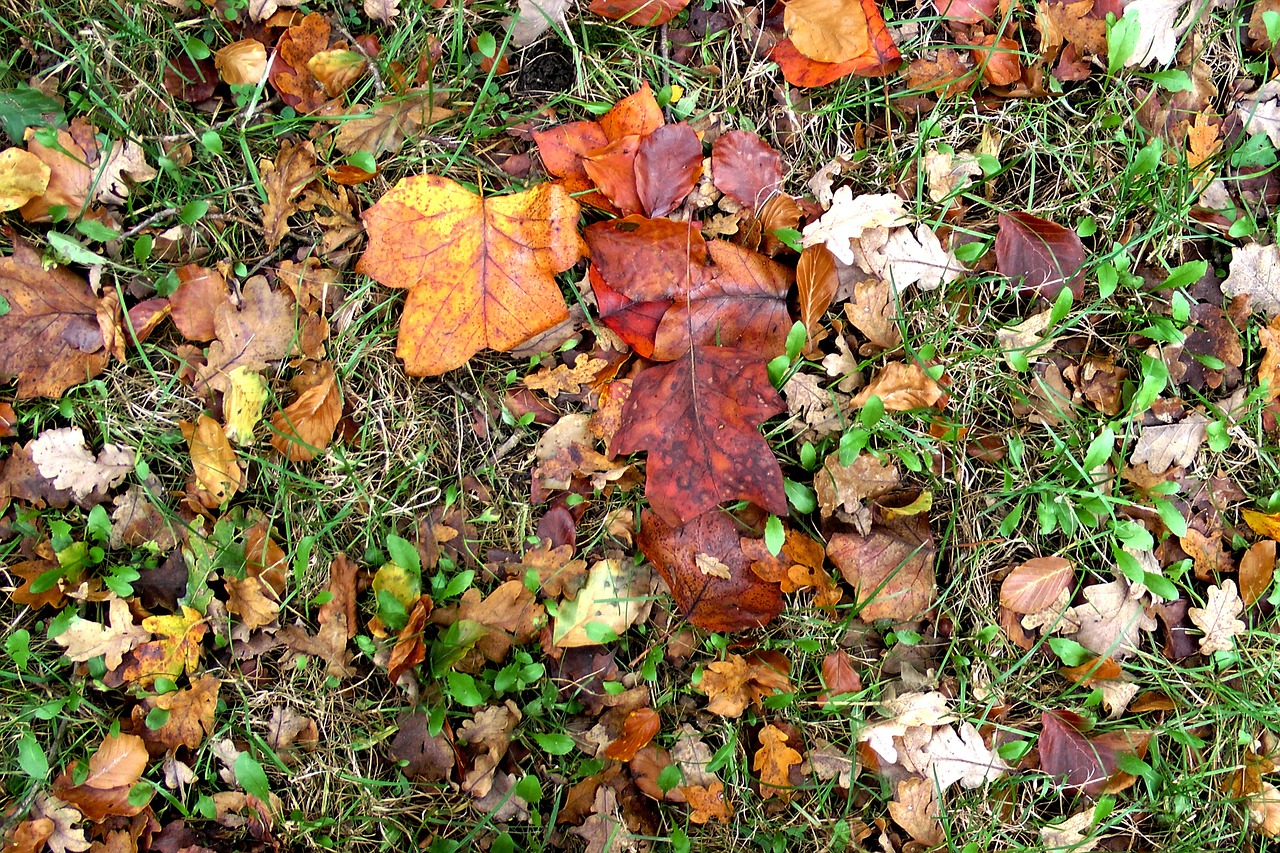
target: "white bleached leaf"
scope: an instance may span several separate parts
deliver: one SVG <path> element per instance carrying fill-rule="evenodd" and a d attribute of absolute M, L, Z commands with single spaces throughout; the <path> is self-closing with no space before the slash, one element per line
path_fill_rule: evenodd
<path fill-rule="evenodd" d="M 1239 99 L 1236 109 L 1236 114 L 1243 124 L 1245 131 L 1251 135 L 1264 134 L 1268 137 L 1274 147 L 1280 147 L 1280 80 L 1270 80 L 1262 85 L 1257 91 L 1243 96 Z"/>
<path fill-rule="evenodd" d="M 96 458 L 87 447 L 81 429 L 73 427 L 43 431 L 30 445 L 31 456 L 42 476 L 51 481 L 56 489 L 71 489 L 77 499 L 83 499 L 93 493 L 103 495 L 109 489 L 119 484 L 134 469 L 135 455 L 133 449 L 113 444 L 106 444 Z"/>
<path fill-rule="evenodd" d="M 364 0 L 364 11 L 369 18 L 384 24 L 390 24 L 399 13 L 399 6 L 400 0 Z"/>
<path fill-rule="evenodd" d="M 134 624 L 128 604 L 119 598 L 113 598 L 109 605 L 109 624 L 105 625 L 78 617 L 53 640 L 65 649 L 66 657 L 75 662 L 83 662 L 102 655 L 108 670 L 114 670 L 121 666 L 123 655 L 151 637 L 151 632 Z"/>
<path fill-rule="evenodd" d="M 893 194 L 861 195 L 855 198 L 850 187 L 841 187 L 834 192 L 831 208 L 816 221 L 805 227 L 802 236 L 802 245 L 807 248 L 812 245 L 824 244 L 845 265 L 855 265 L 858 256 L 863 254 L 862 245 L 865 233 L 868 238 L 866 242 L 877 250 L 887 241 L 887 228 L 909 225 L 909 220 L 901 198 Z"/>

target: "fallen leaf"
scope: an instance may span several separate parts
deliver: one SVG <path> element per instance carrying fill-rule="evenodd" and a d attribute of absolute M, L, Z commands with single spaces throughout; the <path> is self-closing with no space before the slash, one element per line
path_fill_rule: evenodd
<path fill-rule="evenodd" d="M 183 421 L 179 424 L 183 437 L 187 440 L 192 461 L 197 493 L 203 505 L 211 509 L 222 506 L 236 494 L 244 483 L 244 474 L 222 427 L 208 415 L 202 413 L 196 424 Z"/>
<path fill-rule="evenodd" d="M 704 824 L 713 819 L 721 823 L 728 824 L 733 814 L 732 805 L 725 795 L 723 783 L 715 781 L 705 786 L 684 786 L 680 788 L 691 808 L 690 821 L 697 824 Z"/>
<path fill-rule="evenodd" d="M 944 834 L 938 818 L 938 802 L 934 784 L 927 779 L 915 777 L 904 779 L 898 783 L 895 798 L 888 805 L 890 815 L 915 841 L 928 847 L 940 844 L 944 839 Z"/>
<path fill-rule="evenodd" d="M 603 17 L 636 26 L 659 26 L 670 21 L 688 5 L 689 0 L 592 0 L 588 10 Z"/>
<path fill-rule="evenodd" d="M 717 631 L 747 630 L 767 624 L 781 612 L 784 602 L 779 584 L 763 581 L 750 567 L 750 559 L 742 552 L 739 530 L 727 514 L 717 511 L 708 512 L 679 527 L 670 526 L 655 512 L 645 511 L 636 543 L 666 582 L 678 607 L 691 624 Z M 698 564 L 700 555 L 705 566 L 709 557 L 728 569 L 729 579 L 721 578 L 703 571 Z"/>
<path fill-rule="evenodd" d="M 602 755 L 608 759 L 625 762 L 631 761 L 641 749 L 650 743 L 660 730 L 661 722 L 659 714 L 652 709 L 645 707 L 631 712 L 624 721 L 622 736 L 608 745 Z"/>
<path fill-rule="evenodd" d="M 1198 412 L 1192 412 L 1179 422 L 1172 424 L 1158 424 L 1143 427 L 1130 458 L 1130 464 L 1135 465 L 1146 463 L 1151 474 L 1161 474 L 1173 466 L 1187 467 L 1194 461 L 1207 436 L 1207 428 L 1210 423 L 1209 418 Z"/>
<path fill-rule="evenodd" d="M 1233 247 L 1228 277 L 1220 283 L 1223 294 L 1229 297 L 1249 295 L 1251 308 L 1270 319 L 1280 315 L 1280 248 L 1275 244 L 1262 245 L 1257 243 L 1251 243 L 1242 247 Z"/>
<path fill-rule="evenodd" d="M 1205 8 L 1204 4 L 1193 4 L 1194 13 L 1184 13 L 1188 8 L 1189 0 L 1132 0 L 1125 7 L 1122 19 L 1132 23 L 1136 31 L 1136 38 L 1131 54 L 1124 62 L 1126 68 L 1142 67 L 1154 60 L 1161 65 L 1168 65 L 1174 58 L 1182 35 L 1199 17 Z"/>
<path fill-rule="evenodd" d="M 18 209 L 32 199 L 43 195 L 48 187 L 51 170 L 42 160 L 30 152 L 17 148 L 9 148 L 0 153 L 0 213 Z"/>
<path fill-rule="evenodd" d="M 913 515 L 874 525 L 866 536 L 855 533 L 836 533 L 830 537 L 827 547 L 828 556 L 855 590 L 859 604 L 858 617 L 867 622 L 885 619 L 903 621 L 917 618 L 932 606 L 936 593 L 934 574 L 934 558 L 936 551 L 928 520 L 924 515 Z"/>
<path fill-rule="evenodd" d="M 215 66 L 223 82 L 232 86 L 256 85 L 263 77 L 267 69 L 267 48 L 259 41 L 250 37 L 228 44 L 214 53 Z"/>
<path fill-rule="evenodd" d="M 142 627 L 159 638 L 136 646 L 125 658 L 121 667 L 108 673 L 103 682 L 112 688 L 126 683 L 149 689 L 158 677 L 164 676 L 175 680 L 185 672 L 194 674 L 203 652 L 202 641 L 209 625 L 198 611 L 183 604 L 180 613 L 161 616 L 150 616 L 143 620 Z"/>
<path fill-rule="evenodd" d="M 147 163 L 142 148 L 132 141 L 115 140 L 95 175 L 95 200 L 110 205 L 123 205 L 136 185 L 158 178 L 159 172 Z"/>
<path fill-rule="evenodd" d="M 872 51 L 873 29 L 884 29 L 883 20 L 874 2 L 858 0 L 792 0 L 784 9 L 783 27 L 787 36 L 798 51 L 808 58 L 824 63 L 843 63 L 866 56 Z"/>
<path fill-rule="evenodd" d="M 332 362 L 306 362 L 289 384 L 298 397 L 281 412 L 276 413 L 272 419 L 272 428 L 275 432 L 271 439 L 272 448 L 284 454 L 290 462 L 303 462 L 312 460 L 327 447 L 342 416 L 342 400 Z"/>
<path fill-rule="evenodd" d="M 824 245 L 815 245 L 804 249 L 797 264 L 796 277 L 800 319 L 808 334 L 809 341 L 813 341 L 815 332 L 821 328 L 821 321 L 831 304 L 839 287 L 839 278 L 834 258 Z"/>
<path fill-rule="evenodd" d="M 397 762 L 407 762 L 400 770 L 411 780 L 422 782 L 436 782 L 449 780 L 454 769 L 455 757 L 452 743 L 443 731 L 433 737 L 430 732 L 430 722 L 425 712 L 403 712 L 396 722 L 397 732 L 390 745 L 390 753 Z"/>
<path fill-rule="evenodd" d="M 288 218 L 298 210 L 296 202 L 302 191 L 323 171 L 316 161 L 316 152 L 311 142 L 306 141 L 295 144 L 285 140 L 281 145 L 275 161 L 263 160 L 258 163 L 261 178 L 267 197 L 262 209 L 263 232 L 268 248 L 274 249 L 289 232 Z"/>
<path fill-rule="evenodd" d="M 90 849 L 91 845 L 84 837 L 84 828 L 75 826 L 84 819 L 80 811 L 58 799 L 43 792 L 38 792 L 35 799 L 32 814 L 37 821 L 48 821 L 51 825 L 51 832 L 45 842 L 52 853 L 80 853 Z M 38 845 L 32 853 L 38 853 L 39 849 Z"/>
<path fill-rule="evenodd" d="M 138 645 L 150 639 L 151 632 L 134 624 L 127 602 L 115 597 L 109 600 L 108 625 L 101 624 L 75 616 L 65 630 L 54 638 L 54 642 L 63 647 L 66 655 L 72 662 L 83 662 L 102 655 L 108 672 L 121 666 L 123 656 Z"/>
<path fill-rule="evenodd" d="M 1219 533 L 1211 530 L 1207 536 L 1194 527 L 1189 527 L 1184 535 L 1179 538 L 1179 543 L 1185 552 L 1193 559 L 1196 578 L 1200 580 L 1215 580 L 1221 573 L 1235 571 L 1234 561 L 1226 548 Z"/>
<path fill-rule="evenodd" d="M 127 817 L 140 813 L 145 806 L 145 802 L 133 806 L 129 801 L 130 790 L 140 779 L 148 763 L 148 755 L 143 739 L 134 735 L 107 735 L 89 759 L 89 773 L 81 784 L 72 784 L 71 767 L 67 768 L 52 784 L 55 795 L 76 807 L 91 821 L 100 822 L 110 815 Z"/>
<path fill-rule="evenodd" d="M 1077 300 L 1083 296 L 1085 251 L 1079 236 L 1073 231 L 1053 222 L 1025 213 L 1000 213 L 995 246 L 997 269 L 1000 273 L 1020 283 L 1026 291 L 1053 301 L 1063 287 L 1069 287 Z"/>
<path fill-rule="evenodd" d="M 353 154 L 359 151 L 366 151 L 376 157 L 389 153 L 394 154 L 400 151 L 405 141 L 426 126 L 450 117 L 455 113 L 437 102 L 438 93 L 428 89 L 411 89 L 402 94 L 391 96 L 369 107 L 359 104 L 352 105 L 346 112 L 357 117 L 347 119 L 337 129 L 334 144 L 343 154 Z"/>
<path fill-rule="evenodd" d="M 927 189 L 930 199 L 936 202 L 941 202 L 953 196 L 957 196 L 972 183 L 971 178 L 983 175 L 983 171 L 975 156 L 967 153 L 948 153 L 940 151 L 935 148 L 924 154 L 923 163 L 927 181 Z"/>
<path fill-rule="evenodd" d="M 211 388 L 225 393 L 231 386 L 229 372 L 240 366 L 252 371 L 263 370 L 270 363 L 284 359 L 292 352 L 297 332 L 293 299 L 286 293 L 272 290 L 264 276 L 254 276 L 244 286 L 242 302 L 239 308 L 228 302 L 217 307 L 213 317 L 218 338 L 209 347 L 206 365 L 198 370 L 195 391 Z"/>
<path fill-rule="evenodd" d="M 307 68 L 324 89 L 326 95 L 332 98 L 342 95 L 368 70 L 364 56 L 355 50 L 338 48 L 321 51 L 313 55 L 307 62 Z"/>
<path fill-rule="evenodd" d="M 747 657 L 731 653 L 722 661 L 716 661 L 706 666 L 702 679 L 694 688 L 708 697 L 707 712 L 732 719 L 740 717 L 750 703 L 760 708 L 762 700 L 779 692 L 789 692 L 793 690 L 789 675 L 789 662 L 780 657 L 752 655 Z"/>
<path fill-rule="evenodd" d="M 788 802 L 793 792 L 790 780 L 790 768 L 801 763 L 802 757 L 798 751 L 787 745 L 787 734 L 771 724 L 766 724 L 759 733 L 761 745 L 754 757 L 752 769 L 759 773 L 761 799 L 778 797 L 784 802 Z"/>
<path fill-rule="evenodd" d="M 397 352 L 411 375 L 437 375 L 459 366 L 482 348 L 506 350 L 568 317 L 568 310 L 553 276 L 573 265 L 585 250 L 577 233 L 578 205 L 559 184 L 548 183 L 510 196 L 483 198 L 444 178 L 428 175 L 403 179 L 363 215 L 371 240 L 357 268 L 386 286 L 408 289 Z"/>
<path fill-rule="evenodd" d="M 1274 540 L 1255 542 L 1240 560 L 1239 571 L 1240 596 L 1246 606 L 1251 606 L 1263 597 L 1272 585 L 1276 566 L 1276 554 L 1277 544 Z"/>
<path fill-rule="evenodd" d="M 634 161 L 635 187 L 643 212 L 652 217 L 665 216 L 675 210 L 696 186 L 701 175 L 703 158 L 701 140 L 688 124 L 681 122 L 656 128 L 639 142 Z"/>
<path fill-rule="evenodd" d="M 255 439 L 254 432 L 261 419 L 270 391 L 260 372 L 240 366 L 228 372 L 229 388 L 222 399 L 225 421 L 224 431 L 228 440 L 244 446 L 253 444 Z"/>
<path fill-rule="evenodd" d="M 714 187 L 750 211 L 759 211 L 766 201 L 781 190 L 784 174 L 782 159 L 779 153 L 753 131 L 733 130 L 718 136 L 713 144 L 711 158 Z"/>
<path fill-rule="evenodd" d="M 786 409 L 769 382 L 764 362 L 751 352 L 716 347 L 699 347 L 691 352 L 690 362 L 678 361 L 649 368 L 636 378 L 623 415 L 622 424 L 609 447 L 610 456 L 648 450 L 646 494 L 655 512 L 671 525 L 680 525 L 727 500 L 748 499 L 775 514 L 786 515 L 786 501 L 779 464 L 756 425 Z"/>
<path fill-rule="evenodd" d="M 617 793 L 608 785 L 600 785 L 596 790 L 593 801 L 591 814 L 584 820 L 581 826 L 570 829 L 571 833 L 584 839 L 587 843 L 584 853 L 626 853 L 637 850 L 637 843 L 621 816 Z"/>
<path fill-rule="evenodd" d="M 1017 41 L 1007 38 L 1000 38 L 992 33 L 983 37 L 976 47 L 969 49 L 975 65 L 982 69 L 984 79 L 989 83 L 996 86 L 1007 86 L 1018 81 L 1022 76 L 1022 68 L 1019 56 L 1022 47 Z"/>
<path fill-rule="evenodd" d="M 70 490 L 79 501 L 92 496 L 103 498 L 108 490 L 118 485 L 134 470 L 136 453 L 130 448 L 108 443 L 95 457 L 86 444 L 81 429 L 77 427 L 46 429 L 28 445 L 28 450 L 41 475 L 53 483 L 54 488 Z"/>
<path fill-rule="evenodd" d="M 393 20 L 400 12 L 399 7 L 400 0 L 364 0 L 363 7 L 365 14 L 371 19 L 387 25 L 392 24 Z"/>
<path fill-rule="evenodd" d="M 1044 711 L 1041 717 L 1042 729 L 1038 744 L 1041 770 L 1050 776 L 1061 779 L 1066 788 L 1079 789 L 1092 797 L 1106 790 L 1120 790 L 1132 783 L 1133 777 L 1118 771 L 1118 755 L 1127 754 L 1145 757 L 1151 734 L 1143 731 L 1116 731 L 1088 737 L 1080 732 L 1078 726 L 1083 723 L 1080 717 L 1068 711 Z"/>
<path fill-rule="evenodd" d="M 825 655 L 821 665 L 821 676 L 823 685 L 827 689 L 817 698 L 820 703 L 830 702 L 834 697 L 861 692 L 863 688 L 861 679 L 848 652 L 842 650 Z"/>
<path fill-rule="evenodd" d="M 169 297 L 172 319 L 181 334 L 189 341 L 210 341 L 217 337 L 216 314 L 223 304 L 230 305 L 229 291 L 224 278 L 217 270 L 192 264 L 188 264 L 174 270 L 179 282 L 177 289 Z"/>
<path fill-rule="evenodd" d="M 849 513 L 855 512 L 863 500 L 882 496 L 898 488 L 900 484 L 900 473 L 892 459 L 882 463 L 876 456 L 868 452 L 860 453 L 848 467 L 839 463 L 840 452 L 833 452 L 825 458 L 822 469 L 815 474 L 814 486 L 823 517 L 829 516 L 839 510 Z"/>
<path fill-rule="evenodd" d="M 1074 566 L 1070 561 L 1060 557 L 1038 557 L 1026 561 L 1013 569 L 1002 582 L 1000 592 L 1000 603 L 1016 613 L 1023 614 L 1040 613 L 1051 607 L 1062 595 L 1073 587 L 1075 578 Z"/>
<path fill-rule="evenodd" d="M 572 0 L 519 0 L 517 11 L 510 23 L 511 40 L 518 47 L 527 47 L 543 35 L 550 28 L 557 25 L 562 28 L 566 26 L 566 15 L 572 4 Z"/>
<path fill-rule="evenodd" d="M 814 747 L 809 750 L 806 756 L 806 760 L 820 780 L 827 781 L 834 780 L 839 788 L 849 791 L 853 779 L 859 768 L 856 759 L 856 753 L 852 754 L 834 747 L 825 740 L 817 739 Z"/>
<path fill-rule="evenodd" d="M 1098 836 L 1090 837 L 1086 834 L 1094 824 L 1094 810 L 1089 808 L 1059 823 L 1040 827 L 1040 842 L 1046 849 L 1058 849 L 1075 853 L 1087 853 L 1097 848 L 1102 839 Z"/>
<path fill-rule="evenodd" d="M 331 34 L 330 25 L 324 15 L 314 12 L 305 17 L 297 24 L 288 28 L 277 41 L 275 59 L 269 65 L 268 80 L 284 102 L 302 113 L 315 113 L 327 102 L 328 96 L 308 68 L 308 61 L 316 54 L 328 48 Z M 273 4 L 279 0 L 263 0 Z"/>
<path fill-rule="evenodd" d="M 39 159 L 50 170 L 45 190 L 21 206 L 18 211 L 26 222 L 50 222 L 52 208 L 66 206 L 67 218 L 73 221 L 79 218 L 88 201 L 93 183 L 93 169 L 89 164 L 97 159 L 96 129 L 77 117 L 69 130 L 57 130 L 56 144 L 48 147 L 38 140 L 33 128 L 26 129 L 28 153 Z M 91 157 L 78 140 L 85 140 L 93 149 Z"/>
<path fill-rule="evenodd" d="M 148 698 L 133 708 L 134 730 L 140 733 L 150 755 L 156 757 L 184 746 L 195 751 L 212 731 L 220 686 L 219 679 L 208 673 L 192 682 L 190 687 Z M 147 722 L 148 713 L 156 707 L 168 713 L 163 724 L 153 729 Z"/>
<path fill-rule="evenodd" d="M 1078 623 L 1080 628 L 1070 636 L 1091 652 L 1103 657 L 1114 657 L 1117 661 L 1125 659 L 1136 653 L 1142 632 L 1155 630 L 1157 624 L 1154 618 L 1146 614 L 1142 602 L 1130 596 L 1128 584 L 1123 579 L 1104 584 L 1093 584 L 1083 588 L 1084 604 L 1073 606 L 1064 616 L 1069 623 Z"/>
<path fill-rule="evenodd" d="M 8 303 L 9 311 L 0 317 L 0 375 L 18 380 L 16 396 L 19 400 L 40 396 L 57 399 L 69 388 L 87 381 L 102 372 L 110 358 L 98 319 L 101 303 L 82 278 L 61 267 L 44 268 L 39 254 L 20 238 L 14 238 L 12 256 L 0 259 L 0 294 Z"/>
<path fill-rule="evenodd" d="M 1205 608 L 1191 607 L 1187 612 L 1189 619 L 1206 635 L 1198 641 L 1201 653 L 1207 655 L 1220 651 L 1231 651 L 1234 647 L 1234 637 L 1244 632 L 1246 628 L 1245 624 L 1237 618 L 1244 610 L 1244 604 L 1239 595 L 1234 580 L 1225 580 L 1221 586 L 1212 585 L 1208 588 Z"/>
<path fill-rule="evenodd" d="M 602 642 L 602 636 L 621 636 L 649 610 L 650 574 L 647 565 L 636 566 L 631 560 L 605 559 L 596 562 L 588 572 L 586 583 L 573 599 L 562 602 L 557 610 L 552 641 L 560 648 L 593 645 Z M 601 627 L 588 630 L 593 624 Z"/>
<path fill-rule="evenodd" d="M 906 411 L 934 406 L 944 397 L 944 392 L 919 363 L 889 362 L 851 401 L 852 406 L 860 408 L 866 405 L 872 396 L 879 397 L 885 411 Z"/>
<path fill-rule="evenodd" d="M 1280 836 L 1280 789 L 1271 783 L 1263 780 L 1261 790 L 1248 795 L 1246 802 L 1253 828 L 1266 837 L 1271 838 Z"/>
<path fill-rule="evenodd" d="M 457 741 L 482 748 L 483 752 L 475 756 L 473 769 L 465 775 L 462 785 L 463 790 L 476 797 L 484 797 L 492 788 L 497 767 L 509 748 L 515 728 L 523 716 L 514 702 L 507 700 L 504 704 L 489 706 L 478 711 L 472 719 L 464 721 L 457 731 Z"/>
<path fill-rule="evenodd" d="M 893 764 L 899 763 L 903 737 L 910 729 L 944 726 L 954 722 L 955 716 L 948 710 L 946 697 L 936 691 L 903 693 L 886 700 L 880 708 L 881 715 L 889 718 L 864 727 L 858 732 L 857 739 L 859 743 L 866 743 L 880 760 Z"/>

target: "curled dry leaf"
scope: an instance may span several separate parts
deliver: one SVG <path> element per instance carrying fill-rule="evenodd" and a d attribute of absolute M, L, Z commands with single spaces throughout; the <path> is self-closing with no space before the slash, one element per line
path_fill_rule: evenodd
<path fill-rule="evenodd" d="M 132 713 L 135 730 L 140 733 L 150 755 L 154 758 L 183 746 L 195 751 L 212 731 L 220 684 L 219 679 L 209 673 L 191 682 L 190 687 L 148 698 L 134 708 Z M 157 707 L 168 713 L 162 725 L 154 729 L 145 722 L 149 712 Z"/>
<path fill-rule="evenodd" d="M 342 399 L 332 362 L 307 362 L 298 375 L 291 380 L 291 387 L 299 395 L 291 404 L 272 417 L 272 427 L 276 434 L 271 439 L 272 447 L 285 454 L 290 462 L 303 462 L 312 460 L 329 445 L 342 414 Z"/>
<path fill-rule="evenodd" d="M 397 350 L 411 375 L 437 375 L 459 366 L 483 348 L 506 350 L 568 317 L 568 309 L 553 276 L 571 267 L 585 251 L 577 231 L 578 205 L 559 184 L 547 183 L 510 196 L 483 198 L 444 178 L 429 175 L 405 178 L 362 215 L 369 233 L 369 244 L 356 269 L 387 286 L 408 289 Z"/>
<path fill-rule="evenodd" d="M 243 472 L 224 431 L 219 424 L 206 414 L 202 414 L 196 423 L 183 422 L 179 424 L 183 437 L 187 440 L 193 465 L 197 494 L 202 504 L 209 508 L 215 508 L 221 506 L 238 492 L 243 484 Z"/>
<path fill-rule="evenodd" d="M 347 112 L 359 116 L 346 120 L 337 129 L 334 144 L 343 154 L 353 154 L 359 151 L 366 151 L 376 157 L 386 153 L 398 153 L 406 140 L 424 127 L 452 116 L 454 112 L 439 103 L 440 93 L 425 89 L 412 89 L 402 94 L 389 97 L 368 108 L 361 104 L 354 104 Z"/>
<path fill-rule="evenodd" d="M 107 735 L 89 759 L 89 773 L 81 784 L 73 784 L 70 766 L 54 781 L 53 790 L 55 795 L 76 807 L 91 821 L 100 822 L 109 816 L 129 817 L 142 811 L 146 803 L 131 804 L 129 795 L 132 788 L 140 779 L 148 763 L 148 753 L 142 739 L 134 735 Z"/>
<path fill-rule="evenodd" d="M 247 38 L 229 44 L 215 52 L 214 58 L 215 66 L 223 82 L 232 86 L 256 85 L 267 71 L 267 48 L 257 39 Z"/>
<path fill-rule="evenodd" d="M 839 463 L 839 452 L 833 452 L 826 457 L 822 469 L 815 475 L 814 486 L 823 517 L 841 510 L 847 513 L 853 513 L 865 499 L 875 498 L 897 489 L 900 483 L 900 474 L 894 461 L 881 462 L 876 456 L 868 452 L 860 453 L 848 467 Z"/>
<path fill-rule="evenodd" d="M 225 392 L 231 387 L 230 372 L 239 366 L 252 371 L 263 370 L 271 362 L 282 360 L 292 352 L 297 333 L 293 300 L 284 292 L 272 291 L 265 277 L 257 275 L 246 282 L 240 308 L 228 302 L 218 305 L 214 313 L 214 322 L 217 338 L 209 347 L 206 365 L 198 370 L 195 390 L 200 391 L 209 388 Z"/>
<path fill-rule="evenodd" d="M 1156 619 L 1146 614 L 1142 601 L 1129 596 L 1129 585 L 1122 579 L 1105 584 L 1093 584 L 1082 589 L 1085 603 L 1072 607 L 1063 617 L 1069 623 L 1078 623 L 1080 628 L 1070 636 L 1088 650 L 1100 656 L 1110 656 L 1119 661 L 1136 654 L 1142 631 L 1153 631 L 1157 626 Z"/>
<path fill-rule="evenodd" d="M 707 711 L 723 717 L 739 718 L 750 702 L 760 707 L 763 699 L 777 692 L 788 692 L 793 689 L 789 678 L 790 664 L 780 654 L 773 655 L 755 654 L 748 656 L 730 654 L 723 660 L 708 664 L 703 673 L 703 678 L 694 688 L 708 696 Z"/>

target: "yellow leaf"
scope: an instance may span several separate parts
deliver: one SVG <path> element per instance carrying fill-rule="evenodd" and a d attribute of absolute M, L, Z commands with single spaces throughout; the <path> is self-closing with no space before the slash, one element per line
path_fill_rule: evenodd
<path fill-rule="evenodd" d="M 51 173 L 50 167 L 33 154 L 18 148 L 10 148 L 0 153 L 0 212 L 15 210 L 46 191 Z"/>
<path fill-rule="evenodd" d="M 486 199 L 443 177 L 428 175 L 403 179 L 363 215 L 370 242 L 356 269 L 387 286 L 409 289 L 401 324 L 397 351 L 411 376 L 438 375 L 461 365 L 483 348 L 505 351 L 568 317 L 568 309 L 553 276 L 571 267 L 586 251 L 577 230 L 579 205 L 560 184 L 544 183 L 522 193 Z"/>

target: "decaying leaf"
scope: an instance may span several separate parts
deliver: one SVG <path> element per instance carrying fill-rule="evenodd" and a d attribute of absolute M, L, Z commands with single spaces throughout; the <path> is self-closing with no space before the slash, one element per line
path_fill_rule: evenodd
<path fill-rule="evenodd" d="M 50 176 L 50 168 L 35 155 L 18 148 L 9 148 L 0 153 L 0 213 L 20 208 L 33 198 L 43 195 L 47 189 Z"/>
<path fill-rule="evenodd" d="M 132 816 L 142 811 L 146 802 L 131 804 L 129 794 L 134 784 L 138 782 L 148 763 L 148 755 L 143 739 L 134 735 L 107 735 L 89 759 L 89 773 L 81 784 L 73 784 L 69 766 L 55 781 L 52 787 L 55 795 L 73 805 L 92 821 L 99 822 L 110 816 Z"/>
<path fill-rule="evenodd" d="M 120 598 L 112 598 L 109 603 L 108 625 L 76 617 L 64 631 L 55 637 L 54 641 L 65 649 L 65 653 L 70 660 L 78 662 L 86 661 L 102 655 L 108 670 L 114 670 L 121 666 L 123 656 L 139 644 L 150 640 L 151 632 L 142 627 L 135 625 L 127 603 Z"/>
<path fill-rule="evenodd" d="M 761 745 L 754 757 L 753 769 L 760 774 L 761 798 L 766 799 L 776 796 L 785 802 L 789 800 L 792 792 L 790 780 L 790 768 L 801 763 L 802 758 L 799 752 L 787 744 L 788 738 L 786 733 L 772 724 L 766 724 L 759 733 Z"/>
<path fill-rule="evenodd" d="M 1039 557 L 1027 561 L 1016 567 L 1005 577 L 1000 589 L 1000 604 L 1020 614 L 1039 613 L 1053 606 L 1064 592 L 1070 590 L 1074 583 L 1075 570 L 1072 562 L 1060 557 Z"/>
<path fill-rule="evenodd" d="M 559 184 L 549 183 L 509 196 L 483 198 L 444 178 L 430 175 L 404 179 L 363 214 L 370 243 L 357 268 L 386 286 L 409 289 L 401 324 L 397 352 L 411 375 L 437 375 L 459 366 L 484 347 L 505 351 L 566 318 L 569 312 L 553 276 L 571 267 L 585 251 L 577 231 L 578 205 Z"/>
<path fill-rule="evenodd" d="M 708 664 L 696 689 L 708 696 L 707 711 L 720 716 L 734 718 L 740 717 L 750 702 L 759 707 L 763 699 L 777 692 L 789 692 L 792 688 L 789 677 L 790 663 L 780 656 L 753 655 L 748 657 L 730 653 L 724 660 Z"/>
<path fill-rule="evenodd" d="M 1199 450 L 1206 438 L 1210 419 L 1198 412 L 1193 412 L 1175 424 L 1144 426 L 1130 458 L 1131 465 L 1146 463 L 1152 474 L 1160 474 L 1174 466 L 1187 467 L 1194 461 Z"/>
<path fill-rule="evenodd" d="M 281 412 L 276 413 L 272 419 L 272 428 L 276 434 L 272 436 L 271 443 L 276 450 L 285 454 L 289 461 L 300 462 L 310 461 L 326 448 L 342 415 L 342 400 L 332 362 L 306 362 L 290 384 L 298 397 Z"/>
<path fill-rule="evenodd" d="M 208 415 L 202 414 L 196 423 L 183 422 L 179 425 L 188 444 L 193 466 L 197 493 L 202 503 L 210 508 L 221 506 L 238 492 L 243 483 L 243 472 L 224 430 Z"/>
<path fill-rule="evenodd" d="M 1280 248 L 1275 244 L 1250 243 L 1242 247 L 1233 247 L 1228 276 L 1221 284 L 1222 293 L 1230 297 L 1247 295 L 1251 298 L 1250 306 L 1270 319 L 1280 314 Z"/>
<path fill-rule="evenodd" d="M 1104 584 L 1093 584 L 1082 589 L 1085 603 L 1071 608 L 1066 617 L 1069 621 L 1079 623 L 1079 630 L 1070 636 L 1084 647 L 1098 655 L 1122 660 L 1136 653 L 1142 631 L 1153 631 L 1157 626 L 1156 620 L 1145 612 L 1142 602 L 1130 596 L 1128 583 L 1122 579 Z"/>
<path fill-rule="evenodd" d="M 917 618 L 931 606 L 936 595 L 934 567 L 935 546 L 928 519 L 922 514 L 903 517 L 875 525 L 866 535 L 855 533 L 838 533 L 831 536 L 827 548 L 828 556 L 855 589 L 860 607 L 858 614 L 862 620 L 869 622 L 881 619 L 907 620 Z"/>

